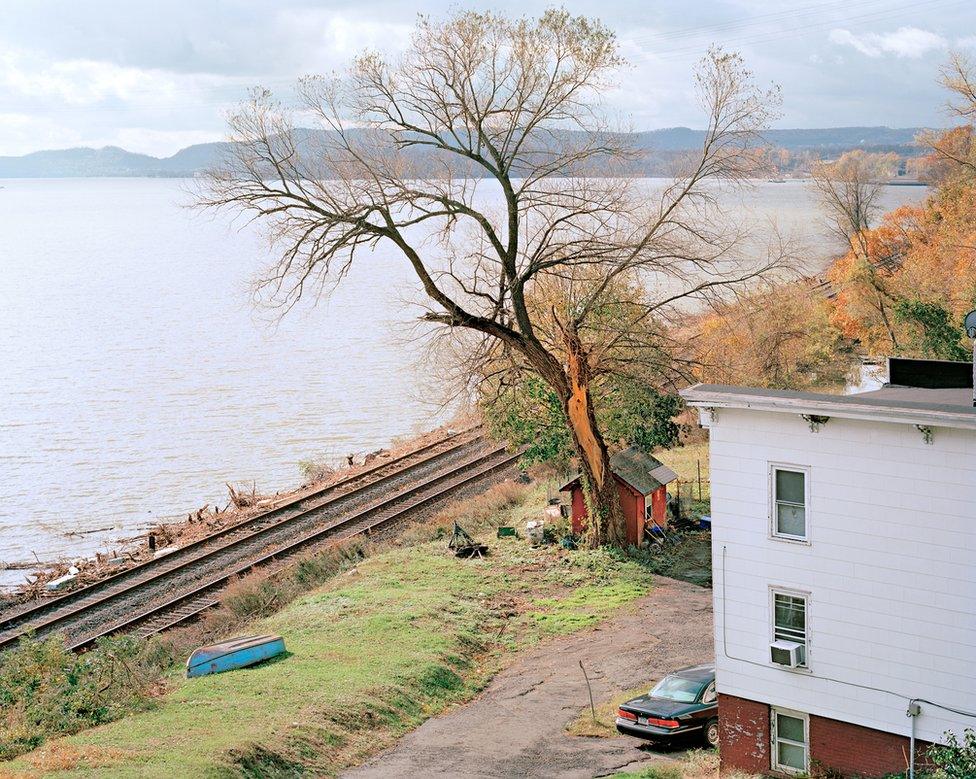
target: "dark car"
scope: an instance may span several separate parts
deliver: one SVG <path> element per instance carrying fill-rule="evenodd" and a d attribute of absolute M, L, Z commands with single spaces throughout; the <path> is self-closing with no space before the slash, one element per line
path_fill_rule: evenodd
<path fill-rule="evenodd" d="M 708 745 L 717 746 L 719 739 L 714 665 L 701 665 L 680 670 L 666 676 L 649 693 L 630 700 L 620 706 L 617 713 L 616 726 L 619 733 L 657 742 L 664 742 L 691 737 L 701 737 Z"/>

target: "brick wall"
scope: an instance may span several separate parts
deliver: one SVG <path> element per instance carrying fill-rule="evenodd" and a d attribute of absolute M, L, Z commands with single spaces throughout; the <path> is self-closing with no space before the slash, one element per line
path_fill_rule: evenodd
<path fill-rule="evenodd" d="M 720 730 L 720 756 L 722 772 L 736 770 L 754 773 L 768 772 L 770 767 L 770 725 L 768 705 L 730 695 L 718 694 L 718 703 Z"/>
<path fill-rule="evenodd" d="M 810 716 L 810 755 L 815 764 L 846 775 L 858 775 L 866 777 L 881 777 L 891 773 L 908 772 L 910 741 L 906 737 L 821 717 Z M 925 743 L 916 741 L 916 769 L 922 767 Z"/>
<path fill-rule="evenodd" d="M 871 778 L 908 771 L 909 738 L 814 715 L 810 717 L 809 748 L 813 772 L 829 769 L 842 775 Z M 718 694 L 722 772 L 739 771 L 765 774 L 770 772 L 770 718 L 769 705 L 725 694 Z M 926 742 L 916 742 L 916 769 L 923 767 Z"/>

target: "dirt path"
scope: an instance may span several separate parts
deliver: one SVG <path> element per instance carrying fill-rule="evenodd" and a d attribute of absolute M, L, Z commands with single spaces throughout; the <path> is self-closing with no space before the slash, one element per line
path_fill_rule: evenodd
<path fill-rule="evenodd" d="M 631 738 L 585 738 L 566 735 L 565 728 L 588 703 L 586 686 L 578 664 L 581 659 L 587 668 L 596 702 L 609 700 L 615 693 L 649 683 L 671 669 L 712 660 L 711 591 L 670 579 L 658 579 L 652 593 L 636 603 L 636 608 L 589 631 L 545 643 L 518 659 L 512 666 L 500 673 L 480 696 L 468 704 L 429 721 L 365 765 L 342 774 L 347 779 L 364 779 L 397 776 L 424 777 L 531 777 L 590 778 L 649 763 L 675 760 L 675 756 L 638 748 L 641 742 Z"/>

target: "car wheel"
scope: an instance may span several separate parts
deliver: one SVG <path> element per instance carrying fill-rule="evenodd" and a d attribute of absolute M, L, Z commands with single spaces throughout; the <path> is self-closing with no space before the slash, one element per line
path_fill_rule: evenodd
<path fill-rule="evenodd" d="M 717 748 L 719 744 L 719 726 L 717 718 L 711 718 L 706 724 L 703 730 L 704 740 L 710 747 Z"/>

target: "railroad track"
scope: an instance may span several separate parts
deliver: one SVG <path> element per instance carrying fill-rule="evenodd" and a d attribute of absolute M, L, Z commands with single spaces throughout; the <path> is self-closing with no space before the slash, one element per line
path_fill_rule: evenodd
<path fill-rule="evenodd" d="M 350 516 L 295 541 L 284 548 L 273 551 L 245 563 L 188 591 L 112 625 L 100 632 L 69 645 L 76 650 L 88 648 L 103 636 L 132 631 L 137 635 L 145 637 L 161 632 L 196 617 L 199 613 L 218 604 L 220 591 L 237 576 L 255 568 L 280 568 L 299 555 L 307 553 L 309 548 L 325 542 L 332 543 L 360 535 L 369 534 L 448 499 L 458 491 L 512 466 L 522 453 L 510 453 L 500 446 L 479 457 L 461 464 L 447 473 L 438 476 L 391 500 L 382 500 Z"/>
<path fill-rule="evenodd" d="M 64 630 L 70 647 L 82 650 L 103 635 L 136 629 L 140 635 L 149 635 L 192 618 L 219 601 L 217 594 L 232 578 L 255 567 L 277 567 L 323 542 L 331 542 L 373 531 L 443 500 L 451 493 L 512 465 L 517 456 L 508 453 L 501 447 L 488 445 L 475 427 L 377 465 L 330 486 L 302 496 L 183 547 L 170 554 L 136 566 L 84 588 L 0 616 L 0 650 L 8 648 L 30 629 L 40 636 L 53 630 Z"/>

